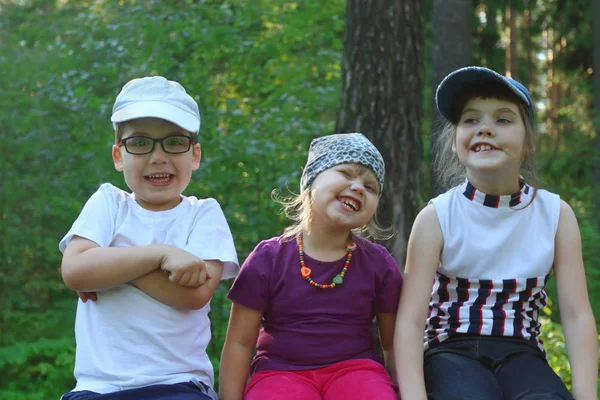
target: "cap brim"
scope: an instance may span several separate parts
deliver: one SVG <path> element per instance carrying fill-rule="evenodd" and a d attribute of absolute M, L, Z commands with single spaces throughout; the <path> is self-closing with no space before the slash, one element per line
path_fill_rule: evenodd
<path fill-rule="evenodd" d="M 529 99 L 505 77 L 489 69 L 481 67 L 466 67 L 451 73 L 441 82 L 436 91 L 436 105 L 441 115 L 451 122 L 455 122 L 456 116 L 452 114 L 455 111 L 454 102 L 458 101 L 460 93 L 467 87 L 492 82 L 499 83 L 505 86 L 510 90 L 529 107 L 531 107 L 531 100 Z"/>
<path fill-rule="evenodd" d="M 111 117 L 113 125 L 135 119 L 144 118 L 157 118 L 165 120 L 177 125 L 185 130 L 194 133 L 198 133 L 200 126 L 200 120 L 194 115 L 170 104 L 162 102 L 137 102 L 123 108 L 113 113 Z"/>

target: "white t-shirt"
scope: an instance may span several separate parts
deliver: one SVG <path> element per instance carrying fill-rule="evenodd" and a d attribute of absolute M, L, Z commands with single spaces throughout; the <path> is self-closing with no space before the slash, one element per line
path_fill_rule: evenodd
<path fill-rule="evenodd" d="M 199 380 L 212 387 L 214 378 L 212 365 L 206 351 L 211 336 L 208 304 L 198 310 L 177 309 L 159 302 L 130 284 L 124 284 L 98 293 L 98 301 L 78 302 L 75 327 L 76 351 L 75 376 L 77 380 L 75 391 L 88 390 L 100 393 L 107 393 L 158 384 L 171 384 Z M 205 260 L 221 260 L 224 264 L 222 279 L 233 278 L 240 270 L 232 236 L 224 215 L 217 201 L 211 198 L 202 200 L 183 196 L 180 204 L 173 209 L 157 212 L 146 210 L 139 205 L 131 194 L 105 183 L 92 195 L 69 231 L 58 246 L 62 253 L 74 235 L 96 242 L 101 247 L 122 247 L 167 244 L 183 249 Z"/>

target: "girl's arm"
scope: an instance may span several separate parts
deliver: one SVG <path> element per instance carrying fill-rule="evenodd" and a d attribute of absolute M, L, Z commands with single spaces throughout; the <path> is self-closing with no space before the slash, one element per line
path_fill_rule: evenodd
<path fill-rule="evenodd" d="M 380 340 L 383 352 L 385 366 L 393 381 L 396 381 L 396 370 L 394 356 L 394 349 L 393 345 L 394 339 L 394 333 L 396 318 L 396 313 L 378 313 L 376 316 Z"/>
<path fill-rule="evenodd" d="M 562 326 L 564 330 L 569 359 L 572 372 L 572 390 L 574 397 L 578 400 L 597 399 L 598 359 L 598 336 L 594 318 L 589 301 L 582 252 L 580 232 L 573 210 L 566 202 L 561 201 L 560 214 L 557 232 L 555 240 L 555 250 L 554 267 Z"/>
<path fill-rule="evenodd" d="M 253 352 L 255 348 L 262 319 L 262 312 L 251 309 L 233 301 L 225 341 L 222 352 L 220 364 L 219 387 L 219 398 L 222 400 L 242 400 L 249 373 Z"/>
<path fill-rule="evenodd" d="M 216 260 L 205 260 L 209 277 L 204 284 L 198 287 L 187 287 L 171 282 L 169 275 L 158 269 L 131 281 L 131 284 L 162 303 L 176 308 L 185 309 L 199 309 L 205 306 L 210 300 L 217 288 L 220 282 L 223 270 L 223 262 Z"/>
<path fill-rule="evenodd" d="M 440 257 L 443 246 L 443 237 L 437 215 L 433 205 L 428 205 L 418 215 L 413 225 L 408 245 L 404 279 L 396 321 L 394 340 L 394 350 L 399 388 L 402 399 L 419 400 L 427 400 L 423 369 L 423 344 L 424 330 L 435 273 L 439 265 Z"/>

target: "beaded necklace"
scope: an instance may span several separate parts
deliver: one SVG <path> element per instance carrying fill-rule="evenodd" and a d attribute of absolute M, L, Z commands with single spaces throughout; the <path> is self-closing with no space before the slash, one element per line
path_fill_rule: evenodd
<path fill-rule="evenodd" d="M 346 261 L 342 270 L 339 274 L 335 276 L 330 284 L 321 284 L 316 282 L 310 277 L 311 273 L 311 269 L 306 266 L 304 261 L 303 240 L 302 234 L 297 235 L 297 241 L 299 248 L 299 255 L 301 267 L 300 271 L 303 278 L 310 284 L 314 287 L 321 289 L 331 289 L 343 283 L 343 279 L 348 269 L 352 256 L 352 252 L 356 249 L 356 245 L 354 242 L 350 242 L 346 247 L 348 252 Z"/>

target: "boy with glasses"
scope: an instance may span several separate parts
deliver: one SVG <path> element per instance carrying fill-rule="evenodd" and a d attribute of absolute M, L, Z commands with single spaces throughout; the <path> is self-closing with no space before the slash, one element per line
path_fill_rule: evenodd
<path fill-rule="evenodd" d="M 76 388 L 63 396 L 63 400 L 102 399 L 217 399 L 213 389 L 213 369 L 206 350 L 210 337 L 209 302 L 221 279 L 233 278 L 239 269 L 232 236 L 221 208 L 216 200 L 182 196 L 194 171 L 199 168 L 201 152 L 198 136 L 200 116 L 197 104 L 179 83 L 157 76 L 131 80 L 125 85 L 116 100 L 111 118 L 115 132 L 115 145 L 111 148 L 115 169 L 123 172 L 126 183 L 132 193 L 125 192 L 108 183 L 103 184 L 87 202 L 71 229 L 58 245 L 63 254 L 62 276 L 66 285 L 79 294 L 75 328 L 77 346 L 75 370 Z"/>

